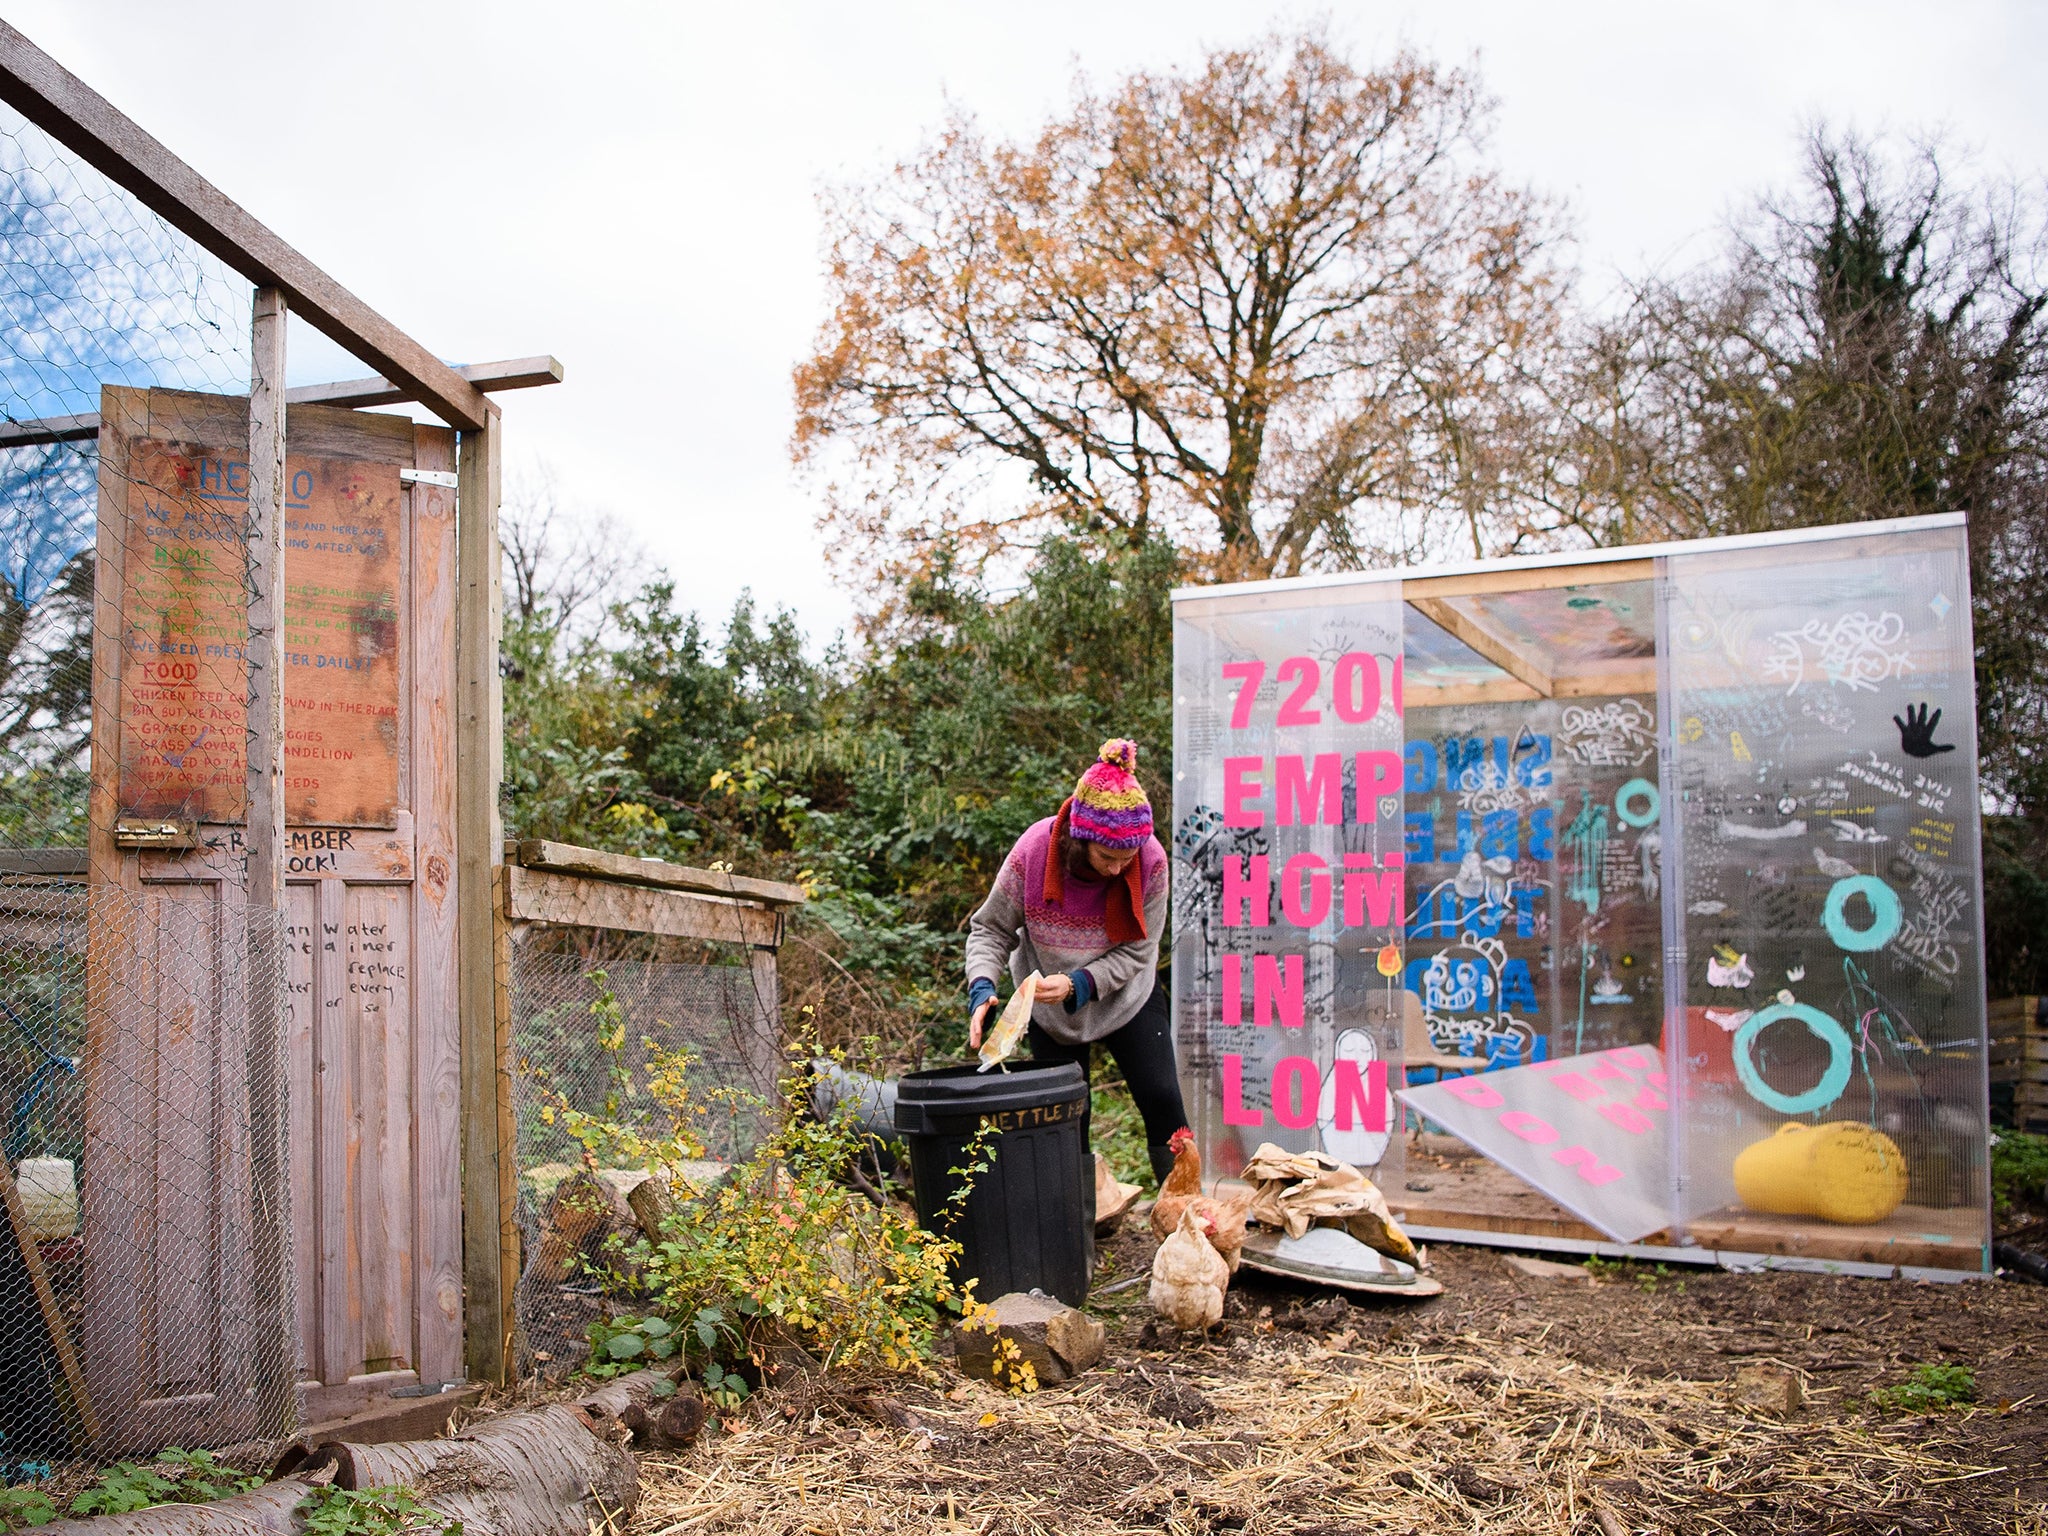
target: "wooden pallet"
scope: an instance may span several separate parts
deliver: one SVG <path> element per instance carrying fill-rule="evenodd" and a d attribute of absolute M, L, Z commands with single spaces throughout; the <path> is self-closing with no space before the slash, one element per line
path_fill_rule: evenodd
<path fill-rule="evenodd" d="M 2048 1132 L 2048 995 L 1992 999 L 1987 1008 L 1987 1058 L 1995 1103 L 2006 1096 L 2002 1085 L 2010 1085 L 2011 1120 L 2018 1128 Z"/>
<path fill-rule="evenodd" d="M 1705 1214 L 1688 1225 L 1681 1248 L 1679 1235 L 1667 1230 L 1640 1239 L 1642 1248 L 1673 1248 L 1673 1258 L 1686 1258 L 1707 1250 L 1862 1265 L 1894 1265 L 1930 1271 L 1982 1272 L 1986 1266 L 1987 1231 L 1982 1207 L 1943 1208 L 1903 1205 L 1883 1225 L 1838 1225 L 1816 1220 L 1759 1214 L 1734 1207 Z M 1466 1241 L 1518 1236 L 1542 1240 L 1542 1246 L 1593 1252 L 1610 1239 L 1496 1164 L 1448 1137 L 1425 1133 L 1410 1142 L 1404 1178 L 1385 1192 L 1394 1216 L 1406 1226 L 1436 1233 L 1462 1233 Z"/>

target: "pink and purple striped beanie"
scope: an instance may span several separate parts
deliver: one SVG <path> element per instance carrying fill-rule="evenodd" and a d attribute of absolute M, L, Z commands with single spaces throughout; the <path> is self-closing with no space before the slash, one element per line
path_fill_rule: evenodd
<path fill-rule="evenodd" d="M 1136 743 L 1127 739 L 1112 739 L 1102 744 L 1098 759 L 1081 774 L 1071 801 L 1069 835 L 1121 850 L 1141 847 L 1153 834 L 1153 818 L 1148 798 L 1134 775 L 1137 751 Z"/>

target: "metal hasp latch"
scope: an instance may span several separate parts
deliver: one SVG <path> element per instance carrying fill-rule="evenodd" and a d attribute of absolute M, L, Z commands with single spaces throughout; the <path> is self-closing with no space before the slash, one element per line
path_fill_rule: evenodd
<path fill-rule="evenodd" d="M 191 849 L 198 847 L 197 824 L 194 820 L 122 818 L 115 823 L 115 843 L 120 848 Z"/>
<path fill-rule="evenodd" d="M 451 471 L 442 471 L 401 468 L 398 476 L 402 484 L 419 484 L 448 489 L 457 489 L 459 484 L 457 472 Z"/>

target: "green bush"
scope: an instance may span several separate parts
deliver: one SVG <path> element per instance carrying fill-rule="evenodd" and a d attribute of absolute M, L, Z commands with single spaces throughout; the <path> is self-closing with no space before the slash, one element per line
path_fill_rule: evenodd
<path fill-rule="evenodd" d="M 647 1041 L 648 1068 L 639 1081 L 618 1065 L 606 1113 L 592 1115 L 560 1103 L 545 1110 L 581 1144 L 592 1166 L 643 1168 L 663 1182 L 672 1202 L 657 1243 L 641 1239 L 611 1255 L 613 1292 L 645 1303 L 594 1327 L 589 1374 L 605 1375 L 673 1359 L 697 1371 L 714 1399 L 735 1403 L 746 1389 L 736 1371 L 778 1345 L 801 1344 L 829 1365 L 862 1363 L 903 1370 L 929 1357 L 940 1329 L 963 1305 L 947 1270 L 958 1246 L 920 1229 L 911 1210 L 881 1194 L 881 1172 L 851 1102 L 822 1122 L 809 1110 L 816 1042 L 799 1028 L 780 1099 L 759 1147 L 706 1190 L 691 1186 L 686 1170 L 705 1156 L 697 1128 L 712 1101 L 748 1098 L 730 1089 L 698 1094 L 689 1057 Z M 600 1037 L 616 1063 L 623 1046 L 623 1027 Z M 592 1011 L 610 1016 L 604 974 L 592 972 L 601 995 Z M 867 1193 L 843 1181 L 865 1162 Z M 636 1107 L 632 1120 L 618 1117 L 627 1103 Z"/>
<path fill-rule="evenodd" d="M 2017 1206 L 2048 1206 L 2048 1136 L 2005 1130 L 1994 1133 L 1991 1148 L 1991 1172 L 1994 1207 L 2000 1217 L 2006 1216 Z"/>

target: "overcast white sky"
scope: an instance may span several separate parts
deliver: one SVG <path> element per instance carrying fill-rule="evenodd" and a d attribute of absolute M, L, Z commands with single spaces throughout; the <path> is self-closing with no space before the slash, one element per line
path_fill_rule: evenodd
<path fill-rule="evenodd" d="M 795 608 L 817 643 L 849 619 L 853 600 L 827 576 L 814 511 L 789 472 L 790 374 L 823 316 L 815 190 L 824 182 L 870 174 L 909 151 L 953 99 L 1002 133 L 1027 133 L 1065 100 L 1077 66 L 1098 77 L 1188 62 L 1275 25 L 1322 15 L 1364 61 L 1405 42 L 1478 67 L 1499 103 L 1495 150 L 1512 174 L 1570 199 L 1590 272 L 1673 260 L 1796 160 L 1798 127 L 1817 115 L 1870 128 L 1943 131 L 1995 169 L 2038 181 L 2048 166 L 2048 6 L 2023 0 L 1647 3 L 1224 4 L 1213 0 L 1036 0 L 1027 6 L 918 3 L 707 5 L 353 0 L 345 6 L 218 0 L 9 0 L 7 18 L 372 305 L 447 359 L 473 362 L 551 351 L 567 365 L 565 385 L 503 397 L 513 471 L 545 460 L 572 502 L 612 512 L 677 579 L 682 600 L 719 619 L 742 587 Z M 297 353 L 294 380 L 364 371 L 308 346 Z"/>

